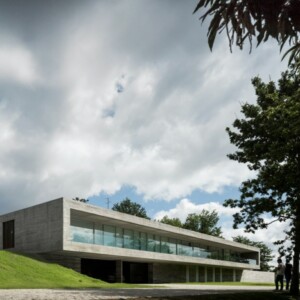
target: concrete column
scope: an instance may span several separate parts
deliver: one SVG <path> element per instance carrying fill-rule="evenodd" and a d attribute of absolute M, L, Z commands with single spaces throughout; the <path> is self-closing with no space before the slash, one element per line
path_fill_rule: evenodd
<path fill-rule="evenodd" d="M 123 282 L 123 262 L 121 260 L 117 260 L 119 261 L 116 261 L 116 282 L 121 283 Z"/>
<path fill-rule="evenodd" d="M 213 267 L 213 282 L 215 282 L 215 267 Z"/>
<path fill-rule="evenodd" d="M 233 269 L 233 282 L 236 282 L 236 271 L 237 270 Z"/>
<path fill-rule="evenodd" d="M 199 266 L 196 266 L 196 282 L 199 282 Z"/>
<path fill-rule="evenodd" d="M 204 279 L 204 282 L 207 282 L 207 266 L 205 266 L 204 270 L 205 269 Z"/>
<path fill-rule="evenodd" d="M 153 263 L 149 263 L 148 266 L 148 283 L 154 283 L 155 279 L 154 281 L 154 267 Z"/>
<path fill-rule="evenodd" d="M 220 270 L 220 282 L 223 282 L 222 269 L 221 267 Z"/>
<path fill-rule="evenodd" d="M 186 282 L 189 282 L 189 265 L 186 265 Z"/>

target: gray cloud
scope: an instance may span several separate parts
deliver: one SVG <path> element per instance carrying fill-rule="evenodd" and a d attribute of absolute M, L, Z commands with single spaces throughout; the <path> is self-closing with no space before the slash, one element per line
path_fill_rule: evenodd
<path fill-rule="evenodd" d="M 151 1 L 129 0 L 125 1 L 72 1 L 72 5 L 67 1 L 2 1 L 0 13 L 0 68 L 0 109 L 0 202 L 2 212 L 14 207 L 21 202 L 25 205 L 61 196 L 91 196 L 102 192 L 113 193 L 125 184 L 136 187 L 137 191 L 147 198 L 164 198 L 168 200 L 186 195 L 199 188 L 210 192 L 219 190 L 226 185 L 235 185 L 250 174 L 244 168 L 228 161 L 226 154 L 233 150 L 225 133 L 225 127 L 231 124 L 239 110 L 239 101 L 254 101 L 255 97 L 250 84 L 250 78 L 261 73 L 267 81 L 269 73 L 276 77 L 284 66 L 279 64 L 280 59 L 276 46 L 268 43 L 249 56 L 246 52 L 229 53 L 226 40 L 220 38 L 212 54 L 207 47 L 206 30 L 192 13 L 196 1 Z"/>

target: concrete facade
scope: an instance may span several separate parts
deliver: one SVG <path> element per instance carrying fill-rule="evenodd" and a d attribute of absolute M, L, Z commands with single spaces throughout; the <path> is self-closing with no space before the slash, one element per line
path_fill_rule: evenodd
<path fill-rule="evenodd" d="M 260 282 L 269 283 L 274 283 L 275 277 L 275 273 L 273 272 L 257 272 L 250 270 L 243 270 L 242 275 L 240 281 L 243 282 L 255 282 L 262 283 Z"/>
<path fill-rule="evenodd" d="M 30 253 L 34 253 L 53 252 L 62 250 L 63 246 L 63 238 L 62 234 L 63 230 L 63 201 L 57 200 L 56 200 L 34 206 L 0 216 L 0 249 L 3 249 L 3 232 L 2 227 L 4 222 L 11 220 L 15 220 L 15 249 L 19 251 Z"/>
<path fill-rule="evenodd" d="M 243 275 L 244 270 L 259 270 L 259 249 L 238 243 L 156 222 L 71 200 L 61 198 L 55 200 L 0 216 L 0 249 L 3 249 L 4 232 L 2 228 L 4 222 L 14 220 L 14 230 L 15 244 L 12 250 L 30 253 L 37 253 L 52 261 L 96 277 L 119 282 L 126 280 L 139 282 L 178 282 L 241 281 L 254 276 Z M 232 254 L 238 255 L 239 261 L 234 261 Z M 246 262 L 252 260 L 252 264 Z"/>

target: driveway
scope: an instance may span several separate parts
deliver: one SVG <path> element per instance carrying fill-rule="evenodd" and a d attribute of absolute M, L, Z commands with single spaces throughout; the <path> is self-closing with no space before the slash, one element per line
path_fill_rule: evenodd
<path fill-rule="evenodd" d="M 156 298 L 162 297 L 183 296 L 188 296 L 204 294 L 211 294 L 224 293 L 248 291 L 269 291 L 275 288 L 271 287 L 251 286 L 233 286 L 203 285 L 169 284 L 162 285 L 156 285 L 152 287 L 139 289 L 140 288 L 130 289 L 82 289 L 78 290 L 74 289 L 12 289 L 10 290 L 6 289 L 0 290 L 0 299 L 7 300 L 82 300 L 119 299 L 139 299 L 155 297 Z"/>

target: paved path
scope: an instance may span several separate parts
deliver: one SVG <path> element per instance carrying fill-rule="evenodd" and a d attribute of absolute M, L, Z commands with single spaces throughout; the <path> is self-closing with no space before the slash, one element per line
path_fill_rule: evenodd
<path fill-rule="evenodd" d="M 152 288 L 134 289 L 92 289 L 78 290 L 72 289 L 68 290 L 64 289 L 14 289 L 10 290 L 6 289 L 0 290 L 0 299 L 3 300 L 77 300 L 83 300 L 126 299 L 132 299 L 157 297 L 178 296 L 198 295 L 203 294 L 209 294 L 226 293 L 244 291 L 269 291 L 275 288 L 271 287 L 238 286 L 196 285 L 166 284 L 156 288 L 158 285 Z"/>

